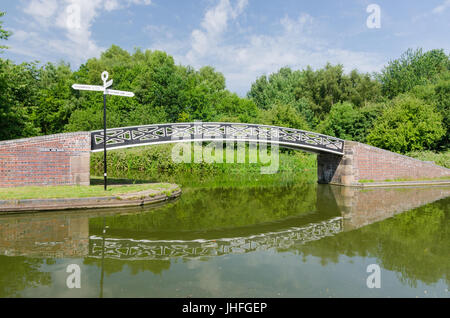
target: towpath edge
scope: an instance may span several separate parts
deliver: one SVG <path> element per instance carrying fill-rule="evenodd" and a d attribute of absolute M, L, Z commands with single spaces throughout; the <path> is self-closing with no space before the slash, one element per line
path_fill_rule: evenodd
<path fill-rule="evenodd" d="M 122 194 L 112 196 L 96 197 L 70 198 L 27 199 L 11 200 L 0 200 L 0 214 L 47 211 L 63 210 L 82 209 L 125 207 L 141 206 L 158 203 L 179 197 L 182 192 L 180 186 L 171 183 L 170 186 L 165 188 L 150 189 L 146 190 Z"/>

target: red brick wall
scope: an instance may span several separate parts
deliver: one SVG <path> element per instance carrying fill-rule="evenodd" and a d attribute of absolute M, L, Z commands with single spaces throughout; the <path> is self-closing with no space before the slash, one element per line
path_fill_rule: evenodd
<path fill-rule="evenodd" d="M 368 180 L 381 181 L 399 179 L 411 179 L 436 178 L 448 176 L 450 179 L 450 170 L 432 163 L 422 161 L 402 155 L 364 144 L 354 142 L 350 142 L 353 150 L 353 174 L 355 180 Z"/>
<path fill-rule="evenodd" d="M 89 185 L 90 181 L 89 165 L 91 145 L 90 147 L 90 133 L 86 132 L 61 134 L 6 141 L 0 141 L 0 187 L 12 187 L 34 185 Z"/>
<path fill-rule="evenodd" d="M 356 185 L 362 180 L 372 180 L 376 182 L 381 182 L 389 180 L 406 179 L 411 180 L 420 179 L 448 177 L 450 180 L 450 169 L 445 168 L 429 162 L 422 161 L 409 157 L 357 142 L 345 141 L 344 152 L 344 156 L 328 154 L 318 154 L 318 179 L 319 183 L 327 183 L 343 185 Z"/>

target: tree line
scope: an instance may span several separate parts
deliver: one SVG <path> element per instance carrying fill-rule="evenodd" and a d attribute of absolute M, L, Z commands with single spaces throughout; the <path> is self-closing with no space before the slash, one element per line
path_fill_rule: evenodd
<path fill-rule="evenodd" d="M 129 99 L 108 97 L 108 127 L 114 127 L 200 120 L 267 124 L 314 131 L 346 139 L 358 141 L 401 153 L 420 150 L 444 151 L 449 148 L 450 132 L 450 57 L 441 49 L 426 51 L 409 49 L 398 58 L 388 63 L 379 73 L 369 74 L 354 70 L 346 74 L 342 65 L 326 64 L 323 68 L 294 70 L 286 66 L 275 73 L 257 78 L 244 98 L 227 90 L 225 76 L 208 65 L 197 70 L 189 66 L 177 65 L 172 57 L 165 52 L 136 49 L 131 53 L 117 46 L 113 45 L 98 58 L 90 58 L 76 70 L 72 70 L 68 63 L 63 62 L 40 65 L 36 62 L 18 64 L 0 57 L 0 140 L 75 131 L 88 131 L 102 128 L 103 108 L 101 92 L 86 92 L 73 90 L 71 86 L 75 83 L 102 85 L 100 73 L 106 69 L 114 80 L 114 89 L 133 91 L 136 98 Z M 0 24 L 0 39 L 6 40 L 10 35 Z"/>

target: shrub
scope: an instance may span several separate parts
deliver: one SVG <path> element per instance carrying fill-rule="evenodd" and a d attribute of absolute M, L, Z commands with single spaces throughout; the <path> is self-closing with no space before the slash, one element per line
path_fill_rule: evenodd
<path fill-rule="evenodd" d="M 409 95 L 400 95 L 392 101 L 390 105 L 384 109 L 380 117 L 375 123 L 374 127 L 371 131 L 367 138 L 368 142 L 374 146 L 401 153 L 419 150 L 432 149 L 439 140 L 444 135 L 445 131 L 442 125 L 442 115 L 431 105 L 427 104 L 422 100 Z"/>

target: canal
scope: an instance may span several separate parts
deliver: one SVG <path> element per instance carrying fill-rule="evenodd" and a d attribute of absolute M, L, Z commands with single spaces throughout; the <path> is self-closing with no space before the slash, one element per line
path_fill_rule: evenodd
<path fill-rule="evenodd" d="M 300 183 L 295 185 L 212 188 L 185 188 L 180 199 L 163 205 L 142 208 L 20 214 L 0 216 L 0 297 L 449 297 L 450 271 L 450 187 L 370 189 L 354 189 L 310 183 Z M 367 280 L 371 273 L 366 270 L 372 263 L 380 268 L 380 288 L 368 288 Z M 79 267 L 80 288 L 68 288 L 67 279 L 71 273 L 66 270 L 72 263 Z"/>

